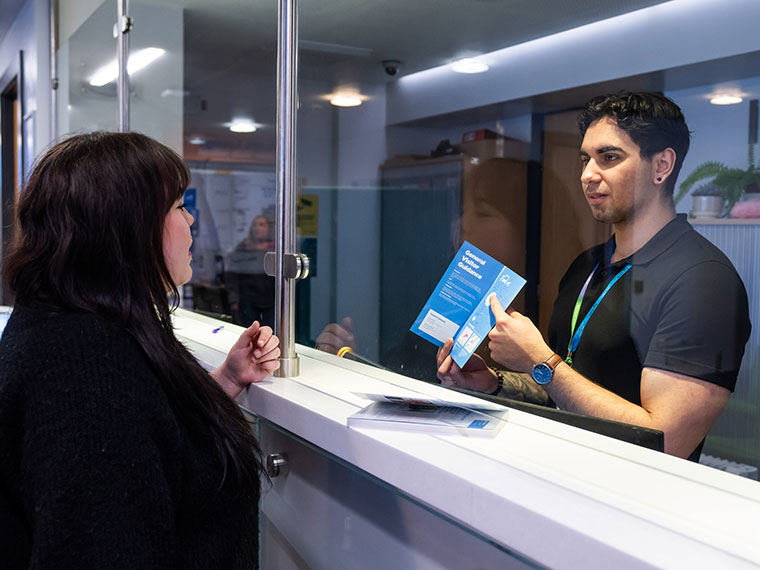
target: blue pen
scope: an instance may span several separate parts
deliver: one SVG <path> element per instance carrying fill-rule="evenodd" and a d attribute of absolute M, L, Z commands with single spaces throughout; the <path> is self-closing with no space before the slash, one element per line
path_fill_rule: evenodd
<path fill-rule="evenodd" d="M 224 327 L 223 325 L 211 330 L 212 334 L 215 334 L 222 330 Z"/>

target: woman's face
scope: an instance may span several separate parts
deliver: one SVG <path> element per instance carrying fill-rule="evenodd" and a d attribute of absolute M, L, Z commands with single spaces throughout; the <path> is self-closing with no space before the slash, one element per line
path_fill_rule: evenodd
<path fill-rule="evenodd" d="M 192 276 L 192 269 L 190 264 L 192 259 L 190 248 L 192 244 L 192 238 L 190 227 L 194 221 L 192 215 L 186 210 L 181 198 L 175 201 L 165 219 L 163 234 L 163 249 L 165 261 L 174 285 L 178 287 L 189 281 Z"/>
<path fill-rule="evenodd" d="M 256 216 L 252 222 L 249 233 L 252 239 L 257 240 L 263 240 L 268 238 L 269 234 L 269 225 L 268 221 L 265 217 L 261 216 Z"/>

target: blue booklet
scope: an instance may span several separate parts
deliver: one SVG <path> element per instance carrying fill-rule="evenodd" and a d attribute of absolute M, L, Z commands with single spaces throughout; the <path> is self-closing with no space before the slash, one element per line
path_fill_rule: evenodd
<path fill-rule="evenodd" d="M 449 338 L 455 339 L 450 356 L 462 368 L 496 323 L 490 307 L 490 297 L 494 293 L 503 307 L 508 307 L 527 281 L 471 244 L 465 241 L 454 258 L 412 326 L 411 331 L 439 347 Z"/>

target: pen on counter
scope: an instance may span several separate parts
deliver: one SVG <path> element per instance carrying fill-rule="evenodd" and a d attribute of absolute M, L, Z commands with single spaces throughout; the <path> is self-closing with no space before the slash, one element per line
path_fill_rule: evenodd
<path fill-rule="evenodd" d="M 215 334 L 224 329 L 224 326 L 222 325 L 212 330 L 212 334 Z"/>

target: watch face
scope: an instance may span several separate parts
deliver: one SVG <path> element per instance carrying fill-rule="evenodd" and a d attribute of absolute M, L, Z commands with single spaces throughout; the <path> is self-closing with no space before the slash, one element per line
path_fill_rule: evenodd
<path fill-rule="evenodd" d="M 550 382 L 552 378 L 553 374 L 553 370 L 545 363 L 540 363 L 533 367 L 531 375 L 536 383 L 541 384 L 546 384 Z"/>

